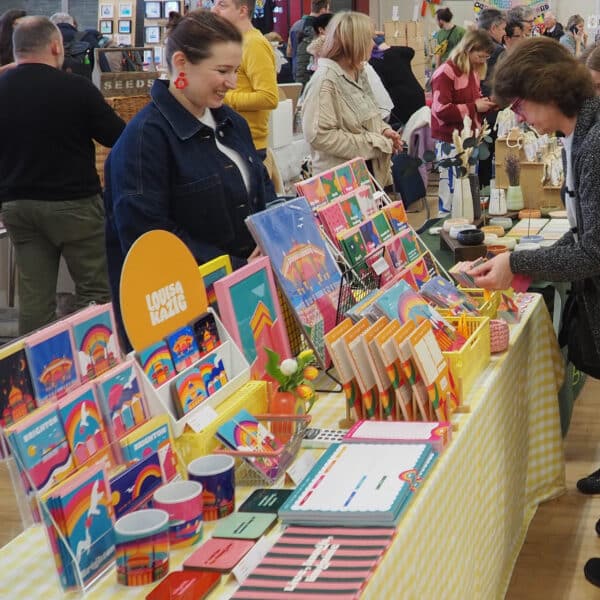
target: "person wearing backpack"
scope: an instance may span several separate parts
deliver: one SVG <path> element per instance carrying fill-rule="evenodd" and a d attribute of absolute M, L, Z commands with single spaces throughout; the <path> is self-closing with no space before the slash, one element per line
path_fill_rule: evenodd
<path fill-rule="evenodd" d="M 65 52 L 65 58 L 63 64 L 63 70 L 83 76 L 91 80 L 94 63 L 94 49 L 98 47 L 102 47 L 103 37 L 98 30 L 91 29 L 87 29 L 83 31 L 78 31 L 75 19 L 67 13 L 54 13 L 49 19 L 57 26 L 61 33 Z"/>

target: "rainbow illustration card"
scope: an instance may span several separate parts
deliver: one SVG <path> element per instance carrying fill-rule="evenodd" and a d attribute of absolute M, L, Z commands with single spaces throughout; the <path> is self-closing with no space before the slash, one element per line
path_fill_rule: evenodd
<path fill-rule="evenodd" d="M 195 338 L 193 329 L 189 326 L 185 326 L 170 334 L 165 340 L 169 349 L 177 372 L 181 372 L 185 369 L 190 366 L 200 358 L 200 352 Z"/>
<path fill-rule="evenodd" d="M 161 340 L 142 350 L 137 353 L 138 360 L 145 374 L 152 383 L 154 387 L 158 387 L 173 378 L 176 372 L 167 343 Z"/>
<path fill-rule="evenodd" d="M 6 430 L 9 440 L 19 459 L 19 466 L 27 472 L 29 479 L 38 491 L 48 489 L 66 477 L 74 468 L 73 460 L 69 446 L 57 408 L 52 403 L 38 409 Z"/>
<path fill-rule="evenodd" d="M 36 333 L 32 334 L 25 339 L 25 344 L 32 382 L 34 387 L 37 404 L 65 396 L 70 389 L 78 385 L 79 379 L 70 331 L 66 322 L 62 322 L 48 327 Z"/>
<path fill-rule="evenodd" d="M 200 405 L 208 396 L 203 377 L 198 367 L 194 366 L 187 369 L 176 377 L 173 385 L 174 395 L 174 403 L 178 417 L 181 417 Z"/>
<path fill-rule="evenodd" d="M 101 377 L 97 382 L 98 400 L 107 425 L 111 431 L 113 438 L 118 439 L 145 421 L 148 416 L 144 401 L 134 369 L 133 361 L 126 361 Z"/>
<path fill-rule="evenodd" d="M 124 471 L 111 478 L 110 485 L 112 492 L 115 515 L 117 519 L 128 512 L 139 509 L 149 500 L 153 492 L 163 484 L 161 468 L 158 453 L 153 453 L 130 466 Z"/>
<path fill-rule="evenodd" d="M 108 438 L 96 400 L 93 385 L 85 384 L 58 402 L 58 410 L 68 443 L 77 466 L 81 465 L 94 455 L 108 446 Z"/>
<path fill-rule="evenodd" d="M 192 323 L 192 326 L 201 357 L 217 348 L 221 342 L 214 315 L 209 312 L 207 312 Z"/>
<path fill-rule="evenodd" d="M 242 409 L 230 420 L 226 422 L 218 428 L 216 435 L 226 446 L 235 450 L 265 453 L 274 452 L 282 448 L 282 443 L 278 440 L 252 415 L 247 410 Z M 276 475 L 279 462 L 279 455 L 271 456 L 259 456 L 245 457 L 254 467 L 272 478 Z"/>
<path fill-rule="evenodd" d="M 82 382 L 88 381 L 107 371 L 118 363 L 120 359 L 120 352 L 111 302 L 103 305 L 93 305 L 71 316 L 67 320 L 72 330 L 75 350 Z"/>
<path fill-rule="evenodd" d="M 62 585 L 66 590 L 80 586 L 71 556 L 73 555 L 84 585 L 90 582 L 114 561 L 115 544 L 113 527 L 114 519 L 111 492 L 104 470 L 97 465 L 80 471 L 52 490 L 44 499 L 46 505 L 55 522 L 60 528 L 64 538 L 51 540 Z M 69 548 L 70 552 L 65 549 L 65 541 Z"/>
<path fill-rule="evenodd" d="M 5 428 L 18 421 L 34 410 L 36 406 L 34 399 L 33 388 L 23 341 L 17 341 L 0 349 L 0 428 Z"/>

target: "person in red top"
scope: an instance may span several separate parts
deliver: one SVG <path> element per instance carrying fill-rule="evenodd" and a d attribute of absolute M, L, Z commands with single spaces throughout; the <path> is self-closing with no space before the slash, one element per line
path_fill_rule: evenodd
<path fill-rule="evenodd" d="M 431 134 L 434 139 L 438 140 L 437 149 L 438 158 L 452 155 L 452 153 L 443 153 L 441 146 L 443 142 L 452 143 L 452 134 L 454 130 L 461 131 L 463 127 L 463 120 L 465 116 L 471 117 L 473 129 L 480 128 L 483 120 L 482 115 L 495 107 L 494 101 L 481 95 L 480 86 L 481 80 L 485 78 L 487 61 L 494 48 L 494 43 L 488 33 L 482 30 L 468 31 L 451 54 L 448 60 L 435 71 L 432 78 Z M 439 203 L 441 212 L 449 212 L 451 208 L 451 201 L 453 190 L 453 174 L 451 169 L 440 169 Z"/>

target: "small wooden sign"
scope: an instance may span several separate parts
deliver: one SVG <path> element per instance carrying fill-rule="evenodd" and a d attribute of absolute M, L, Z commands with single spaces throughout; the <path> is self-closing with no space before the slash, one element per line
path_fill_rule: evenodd
<path fill-rule="evenodd" d="M 139 70 L 115 71 L 102 71 L 100 63 L 107 63 L 115 68 L 121 61 L 111 60 L 110 54 L 120 53 L 124 52 L 138 54 L 143 57 L 145 52 L 153 52 L 153 47 L 142 47 L 120 48 L 104 48 L 95 50 L 94 70 L 92 77 L 93 83 L 99 88 L 103 95 L 109 97 L 130 96 L 149 95 L 154 81 L 160 74 L 155 67 L 154 60 L 147 65 L 139 63 Z M 99 59 L 103 54 L 107 61 Z"/>

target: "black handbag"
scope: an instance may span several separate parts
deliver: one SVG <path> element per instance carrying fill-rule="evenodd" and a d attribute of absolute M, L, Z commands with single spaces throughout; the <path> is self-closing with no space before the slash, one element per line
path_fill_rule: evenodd
<path fill-rule="evenodd" d="M 567 355 L 569 360 L 578 370 L 600 380 L 600 357 L 593 336 L 583 299 L 576 289 L 572 289 L 565 304 L 562 317 L 562 324 L 558 339 L 560 346 L 567 346 Z"/>

